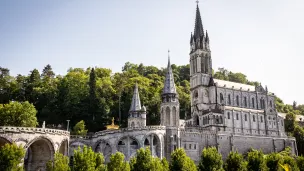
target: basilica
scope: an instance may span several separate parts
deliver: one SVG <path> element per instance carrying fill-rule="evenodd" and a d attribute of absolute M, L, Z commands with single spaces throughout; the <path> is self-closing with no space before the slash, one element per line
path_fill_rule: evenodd
<path fill-rule="evenodd" d="M 73 156 L 73 149 L 79 146 L 87 145 L 92 147 L 97 152 L 102 152 L 108 162 L 110 154 L 120 151 L 125 154 L 127 161 L 136 154 L 136 150 L 142 147 L 148 147 L 154 156 L 170 159 L 170 154 L 177 148 L 183 148 L 192 159 L 197 162 L 204 147 L 215 146 L 225 159 L 230 151 L 235 150 L 241 153 L 247 153 L 251 148 L 260 149 L 265 153 L 278 152 L 287 147 L 291 147 L 293 153 L 297 154 L 296 143 L 295 138 L 287 136 L 284 130 L 284 119 L 276 110 L 274 94 L 269 92 L 268 89 L 261 86 L 254 86 L 215 79 L 212 77 L 212 61 L 210 45 L 210 39 L 207 31 L 204 31 L 199 8 L 197 4 L 194 31 L 190 37 L 190 54 L 189 58 L 190 64 L 191 115 L 182 120 L 179 114 L 180 109 L 179 98 L 175 85 L 169 55 L 164 87 L 161 96 L 162 102 L 160 108 L 160 125 L 154 126 L 146 126 L 146 119 L 147 115 L 146 108 L 141 103 L 137 85 L 135 85 L 134 92 L 128 118 L 128 127 L 120 129 L 113 129 L 97 132 L 92 137 L 71 137 L 70 142 L 70 156 Z"/>
<path fill-rule="evenodd" d="M 128 128 L 119 128 L 112 120 L 112 124 L 107 126 L 107 130 L 97 132 L 89 136 L 73 136 L 67 131 L 45 128 L 45 125 L 41 128 L 20 127 L 0 126 L 0 146 L 9 143 L 15 143 L 23 147 L 26 151 L 24 162 L 24 169 L 30 171 L 45 170 L 45 163 L 52 159 L 56 151 L 73 158 L 73 150 L 84 145 L 92 147 L 93 151 L 103 153 L 106 162 L 109 162 L 110 155 L 118 151 L 123 153 L 128 161 L 136 154 L 137 149 L 144 147 L 150 149 L 153 156 L 170 160 L 170 154 L 177 148 L 183 148 L 190 157 L 197 163 L 204 148 L 212 146 L 217 148 L 225 160 L 230 151 L 237 151 L 244 154 L 252 148 L 261 150 L 265 153 L 278 152 L 289 146 L 294 154 L 298 154 L 295 137 L 287 137 L 284 128 L 284 119 L 285 115 L 277 112 L 275 104 L 275 95 L 262 86 L 254 86 L 215 79 L 212 75 L 212 60 L 210 46 L 210 39 L 208 33 L 204 31 L 200 11 L 197 4 L 194 31 L 190 37 L 190 81 L 191 113 L 184 119 L 180 119 L 180 111 L 179 96 L 176 89 L 169 56 L 163 90 L 161 94 L 160 117 L 160 125 L 146 125 L 147 111 L 146 107 L 142 106 L 138 89 L 138 84 L 134 85 L 134 92 L 128 116 Z M 304 120 L 304 116 L 297 116 L 300 120 Z"/>

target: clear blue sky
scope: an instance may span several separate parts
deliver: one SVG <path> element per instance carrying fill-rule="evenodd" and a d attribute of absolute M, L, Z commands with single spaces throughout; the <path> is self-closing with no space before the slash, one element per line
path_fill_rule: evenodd
<path fill-rule="evenodd" d="M 35 68 L 41 70 L 46 64 L 51 64 L 56 74 L 65 74 L 69 67 L 77 67 L 86 68 L 92 66 L 111 68 L 115 72 L 120 71 L 125 62 L 142 63 L 146 65 L 154 65 L 160 67 L 165 67 L 167 62 L 167 49 L 170 48 L 172 64 L 183 65 L 189 63 L 189 45 L 190 33 L 193 32 L 196 5 L 195 0 L 152 0 L 148 1 L 138 0 L 92 0 L 88 1 L 77 0 L 0 0 L 0 66 L 9 68 L 12 75 L 20 74 L 27 74 Z M 304 37 L 304 0 L 298 0 L 207 0 L 202 0 L 199 4 L 201 12 L 204 28 L 208 30 L 210 36 L 213 64 L 213 68 L 223 67 L 234 72 L 241 72 L 247 75 L 250 80 L 257 80 L 268 86 L 269 91 L 274 92 L 288 104 L 295 100 L 299 103 L 304 103 L 304 71 L 303 67 L 304 59 L 303 43 Z"/>

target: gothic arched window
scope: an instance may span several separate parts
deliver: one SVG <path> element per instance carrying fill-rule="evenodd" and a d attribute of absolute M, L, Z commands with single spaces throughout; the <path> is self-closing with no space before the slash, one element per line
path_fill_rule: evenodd
<path fill-rule="evenodd" d="M 247 107 L 247 97 L 244 97 L 244 106 Z"/>
<path fill-rule="evenodd" d="M 230 119 L 230 112 L 228 112 L 227 115 L 228 119 Z"/>
<path fill-rule="evenodd" d="M 228 98 L 228 105 L 231 105 L 231 97 L 229 93 Z"/>
<path fill-rule="evenodd" d="M 253 122 L 255 122 L 255 115 L 253 115 Z"/>
<path fill-rule="evenodd" d="M 271 109 L 273 107 L 271 99 L 270 102 L 269 101 L 270 104 Z"/>
<path fill-rule="evenodd" d="M 236 99 L 236 105 L 239 106 L 239 96 L 237 94 Z"/>
<path fill-rule="evenodd" d="M 253 97 L 252 100 L 252 108 L 255 108 L 255 101 Z"/>
<path fill-rule="evenodd" d="M 245 114 L 245 121 L 247 121 L 247 114 Z"/>
<path fill-rule="evenodd" d="M 260 117 L 261 121 L 262 123 L 263 121 L 263 116 Z"/>
<path fill-rule="evenodd" d="M 237 112 L 236 116 L 236 120 L 239 120 L 239 114 Z"/>
<path fill-rule="evenodd" d="M 220 103 L 223 104 L 224 102 L 224 98 L 222 93 L 220 93 Z"/>

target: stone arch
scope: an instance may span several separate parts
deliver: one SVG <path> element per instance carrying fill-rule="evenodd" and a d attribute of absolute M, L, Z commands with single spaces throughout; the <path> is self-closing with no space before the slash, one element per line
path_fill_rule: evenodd
<path fill-rule="evenodd" d="M 67 156 L 68 154 L 68 144 L 69 144 L 67 139 L 63 139 L 65 140 L 62 140 L 58 147 L 59 147 L 58 151 L 62 154 Z"/>
<path fill-rule="evenodd" d="M 133 156 L 140 147 L 140 143 L 139 142 L 135 137 L 129 136 L 125 136 L 121 138 L 120 138 L 116 144 L 117 144 L 117 151 L 122 152 L 125 156 L 127 161 L 128 160 L 129 160 L 131 156 Z"/>
<path fill-rule="evenodd" d="M 105 140 L 101 139 L 97 141 L 94 146 L 94 151 L 96 152 L 98 152 L 102 153 L 105 159 L 105 162 L 109 162 L 110 157 L 113 151 L 111 146 L 109 142 Z"/>
<path fill-rule="evenodd" d="M 131 124 L 131 127 L 135 127 L 135 123 L 133 121 Z"/>
<path fill-rule="evenodd" d="M 55 151 L 54 144 L 51 139 L 48 138 L 43 136 L 39 136 L 41 137 L 37 137 L 25 145 L 26 153 L 24 161 L 24 168 L 27 170 L 45 170 L 46 163 L 50 160 L 53 159 L 54 153 Z"/>
<path fill-rule="evenodd" d="M 171 126 L 171 120 L 169 119 L 171 119 L 170 115 L 171 115 L 169 106 L 166 107 L 166 113 L 165 111 L 166 115 L 165 113 L 166 117 L 166 126 Z"/>
<path fill-rule="evenodd" d="M 175 106 L 174 105 L 172 112 L 173 117 L 173 121 L 172 125 L 175 126 L 177 126 L 178 125 L 177 120 L 177 110 Z"/>
<path fill-rule="evenodd" d="M 71 141 L 69 144 L 69 150 L 68 148 L 69 152 L 69 156 L 74 156 L 74 150 L 78 149 L 80 147 L 82 150 L 83 146 L 88 146 L 90 145 L 86 142 L 82 140 L 73 140 L 75 141 Z"/>
<path fill-rule="evenodd" d="M 6 143 L 11 143 L 9 144 L 13 143 L 13 140 L 11 138 L 4 136 L 0 135 L 0 147 L 4 146 Z"/>
<path fill-rule="evenodd" d="M 160 138 L 157 134 L 153 133 L 147 135 L 145 135 L 143 139 L 145 149 L 147 146 L 150 149 L 152 156 L 161 158 L 162 156 L 161 157 L 161 152 L 162 144 Z"/>

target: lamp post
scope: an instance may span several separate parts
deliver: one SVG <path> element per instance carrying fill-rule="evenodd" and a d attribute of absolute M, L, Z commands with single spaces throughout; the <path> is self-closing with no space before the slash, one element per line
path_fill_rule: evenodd
<path fill-rule="evenodd" d="M 69 124 L 70 120 L 66 120 L 67 122 L 67 131 L 69 131 Z"/>

